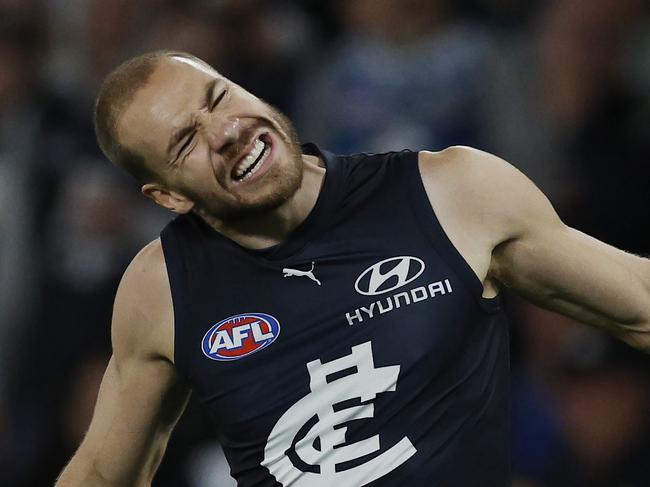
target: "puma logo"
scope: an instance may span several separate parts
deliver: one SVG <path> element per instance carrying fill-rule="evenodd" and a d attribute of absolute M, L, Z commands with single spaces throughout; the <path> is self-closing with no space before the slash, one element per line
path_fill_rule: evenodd
<path fill-rule="evenodd" d="M 287 268 L 282 268 L 283 277 L 307 277 L 315 282 L 320 286 L 321 282 L 317 279 L 313 273 L 314 267 L 314 263 L 312 260 L 311 269 L 308 271 L 304 271 L 295 269 Z"/>

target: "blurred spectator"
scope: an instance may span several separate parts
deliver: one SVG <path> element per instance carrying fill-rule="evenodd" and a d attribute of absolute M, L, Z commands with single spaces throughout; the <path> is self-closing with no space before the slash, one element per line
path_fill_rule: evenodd
<path fill-rule="evenodd" d="M 160 0 L 143 0 L 136 2 L 121 0 L 104 1 L 100 0 L 52 0 L 44 4 L 49 21 L 48 32 L 50 48 L 44 68 L 50 90 L 62 97 L 82 104 L 82 110 L 91 110 L 90 105 L 99 83 L 108 72 L 129 54 L 150 21 L 150 14 L 160 7 L 164 7 L 165 2 Z"/>
<path fill-rule="evenodd" d="M 370 151 L 380 152 L 398 147 L 437 149 L 453 144 L 481 144 L 480 122 L 484 96 L 481 83 L 489 68 L 491 38 L 481 28 L 453 17 L 445 0 L 384 0 L 380 2 L 367 0 L 337 1 L 339 14 L 345 28 L 337 46 L 317 58 L 307 70 L 295 103 L 295 111 L 299 129 L 304 138 L 317 140 L 333 150 L 341 152 Z"/>
<path fill-rule="evenodd" d="M 492 115 L 487 124 L 491 133 L 491 148 L 517 165 L 540 186 L 556 205 L 567 221 L 604 240 L 629 250 L 643 251 L 637 244 L 648 240 L 648 229 L 635 223 L 650 218 L 647 196 L 650 186 L 650 172 L 647 168 L 650 134 L 647 119 L 650 92 L 636 92 L 623 76 L 623 67 L 635 46 L 630 45 L 630 34 L 636 32 L 635 26 L 647 24 L 642 2 L 631 0 L 561 1 L 550 1 L 538 16 L 532 32 L 519 43 L 501 42 L 502 57 L 492 81 Z"/>
<path fill-rule="evenodd" d="M 33 245 L 33 217 L 29 186 L 33 174 L 34 148 L 33 141 L 37 133 L 40 122 L 40 107 L 32 99 L 35 88 L 36 64 L 38 57 L 38 41 L 36 19 L 29 19 L 29 3 L 22 6 L 18 3 L 9 2 L 0 6 L 0 41 L 0 150 L 0 404 L 6 396 L 5 389 L 10 362 L 9 357 L 11 339 L 14 332 L 26 318 L 28 309 L 25 305 L 31 298 L 29 291 L 34 275 L 31 257 Z"/>
<path fill-rule="evenodd" d="M 70 377 L 80 374 L 79 367 L 85 367 L 85 357 L 94 354 L 107 355 L 110 351 L 110 321 L 112 301 L 120 275 L 139 244 L 133 241 L 128 227 L 134 225 L 131 198 L 110 167 L 82 161 L 80 167 L 71 166 L 65 182 L 60 190 L 50 217 L 49 227 L 45 233 L 47 245 L 40 248 L 43 266 L 40 285 L 32 311 L 32 322 L 21 331 L 22 343 L 28 343 L 35 353 L 13 354 L 12 363 L 21 372 L 15 379 L 12 396 L 13 424 L 11 435 L 13 451 L 19 453 L 12 466 L 26 475 L 43 477 L 28 477 L 26 485 L 41 484 L 55 476 L 61 465 L 61 456 L 74 450 L 61 448 L 62 436 L 57 419 L 69 398 L 69 391 L 66 384 Z M 21 463 L 37 459 L 41 469 L 34 470 Z"/>
<path fill-rule="evenodd" d="M 268 102 L 284 111 L 289 107 L 289 102 L 304 57 L 309 57 L 312 40 L 310 36 L 311 29 L 306 17 L 289 1 L 264 2 L 260 0 L 231 0 L 226 3 L 228 8 L 224 8 L 219 25 L 220 38 L 227 56 L 223 63 L 223 73 Z"/>
<path fill-rule="evenodd" d="M 220 18 L 215 8 L 199 8 L 177 7 L 161 11 L 153 20 L 142 39 L 142 52 L 155 51 L 163 49 L 190 52 L 209 63 L 215 66 L 219 69 L 226 56 L 225 47 L 220 39 L 221 35 L 217 27 Z"/>
<path fill-rule="evenodd" d="M 561 412 L 567 439 L 568 452 L 556 467 L 549 484 L 556 485 L 562 482 L 569 485 L 588 485 L 593 487 L 618 485 L 643 486 L 650 485 L 650 472 L 647 467 L 647 459 L 650 452 L 650 418 L 648 414 L 650 407 L 650 397 L 648 390 L 647 367 L 641 368 L 625 364 L 603 367 L 565 380 L 556 391 L 562 408 Z"/>
<path fill-rule="evenodd" d="M 513 381 L 513 468 L 528 480 L 546 486 L 598 486 L 627 485 L 636 487 L 650 485 L 650 471 L 645 460 L 650 452 L 650 417 L 647 413 L 650 409 L 650 361 L 648 357 L 572 320 L 517 300 L 514 307 L 523 363 L 516 366 Z"/>

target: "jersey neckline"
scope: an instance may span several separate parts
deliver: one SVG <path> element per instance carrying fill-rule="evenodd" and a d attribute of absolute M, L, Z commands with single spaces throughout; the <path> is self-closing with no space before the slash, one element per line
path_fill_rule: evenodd
<path fill-rule="evenodd" d="M 283 241 L 275 245 L 260 249 L 251 249 L 243 246 L 214 229 L 198 215 L 191 212 L 190 216 L 197 221 L 207 234 L 212 236 L 227 245 L 235 248 L 250 256 L 274 261 L 286 259 L 300 251 L 309 241 L 313 235 L 319 231 L 325 224 L 325 216 L 334 203 L 334 191 L 337 185 L 336 181 L 338 172 L 337 156 L 321 149 L 312 143 L 301 144 L 302 154 L 317 156 L 323 161 L 326 169 L 323 182 L 314 206 L 305 219 L 292 230 Z"/>

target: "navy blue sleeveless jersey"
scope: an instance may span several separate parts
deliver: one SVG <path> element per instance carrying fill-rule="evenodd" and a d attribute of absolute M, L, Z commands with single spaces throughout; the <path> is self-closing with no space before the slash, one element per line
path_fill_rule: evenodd
<path fill-rule="evenodd" d="M 320 151 L 314 144 L 305 144 L 302 151 L 322 157 L 327 171 L 317 202 L 308 217 L 279 245 L 260 251 L 246 249 L 216 232 L 196 214 L 179 216 L 162 231 L 162 243 L 171 285 L 175 319 L 175 364 L 212 417 L 238 487 L 292 486 L 297 487 L 493 487 L 509 485 L 509 362 L 507 325 L 498 299 L 482 299 L 482 284 L 445 235 L 427 198 L 418 168 L 418 154 L 410 151 L 340 156 Z"/>

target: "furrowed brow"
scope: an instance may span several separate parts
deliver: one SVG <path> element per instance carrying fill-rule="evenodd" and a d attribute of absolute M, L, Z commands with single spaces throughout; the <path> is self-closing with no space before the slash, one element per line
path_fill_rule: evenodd
<path fill-rule="evenodd" d="M 194 124 L 187 124 L 173 133 L 169 142 L 167 149 L 167 154 L 171 154 L 172 149 L 186 136 L 194 130 Z M 205 87 L 205 96 L 203 105 L 204 107 L 209 106 L 213 98 L 215 89 L 218 84 L 219 80 L 215 78 L 208 82 Z"/>
<path fill-rule="evenodd" d="M 167 148 L 167 154 L 171 154 L 172 149 L 186 136 L 194 129 L 194 124 L 189 124 L 177 130 L 173 133 Z"/>
<path fill-rule="evenodd" d="M 214 93 L 218 83 L 218 79 L 215 78 L 206 84 L 206 96 L 204 102 L 204 106 L 209 107 L 214 97 Z"/>

